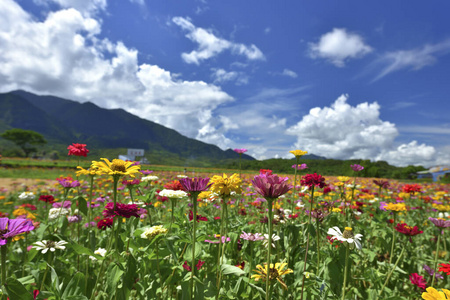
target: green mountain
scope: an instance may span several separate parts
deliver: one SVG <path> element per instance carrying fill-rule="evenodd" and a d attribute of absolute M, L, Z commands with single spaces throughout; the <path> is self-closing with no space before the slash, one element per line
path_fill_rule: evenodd
<path fill-rule="evenodd" d="M 176 131 L 150 121 L 140 118 L 121 109 L 103 109 L 90 102 L 82 103 L 51 96 L 40 96 L 22 91 L 9 92 L 11 93 L 0 94 L 0 132 L 12 128 L 18 128 L 36 131 L 42 134 L 50 144 L 45 148 L 49 151 L 59 151 L 61 155 L 66 155 L 66 146 L 72 143 L 80 143 L 87 144 L 91 158 L 107 156 L 111 157 L 121 154 L 126 154 L 126 148 L 144 149 L 146 158 L 152 163 L 163 164 L 208 166 L 218 162 L 238 159 L 239 155 L 230 149 L 225 151 L 214 145 L 208 144 L 182 135 Z M 241 159 L 248 160 L 255 160 L 251 156 L 243 154 Z M 2 141 L 4 146 L 7 141 Z"/>

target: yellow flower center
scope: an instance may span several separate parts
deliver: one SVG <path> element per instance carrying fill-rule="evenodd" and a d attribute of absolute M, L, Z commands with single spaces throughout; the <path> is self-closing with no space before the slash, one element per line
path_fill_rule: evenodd
<path fill-rule="evenodd" d="M 353 238 L 352 228 L 350 227 L 345 227 L 345 229 L 343 233 L 343 237 L 347 239 L 352 238 Z"/>
<path fill-rule="evenodd" d="M 352 228 L 350 227 L 345 227 L 345 230 L 348 231 L 352 231 Z"/>
<path fill-rule="evenodd" d="M 114 171 L 122 172 L 126 172 L 126 165 L 125 161 L 118 159 L 113 159 L 111 165 L 111 170 Z"/>

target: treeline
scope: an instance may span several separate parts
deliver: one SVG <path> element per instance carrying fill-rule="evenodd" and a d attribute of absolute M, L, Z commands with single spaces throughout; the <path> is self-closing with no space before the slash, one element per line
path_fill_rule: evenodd
<path fill-rule="evenodd" d="M 427 170 L 421 166 L 395 167 L 384 161 L 373 162 L 369 160 L 345 160 L 323 159 L 301 159 L 300 164 L 306 163 L 308 168 L 299 172 L 302 174 L 309 173 L 318 173 L 322 175 L 335 176 L 353 176 L 354 172 L 349 166 L 353 164 L 358 164 L 364 167 L 364 171 L 358 172 L 358 177 L 392 178 L 390 179 L 415 179 L 418 171 Z M 269 160 L 253 161 L 242 160 L 241 162 L 242 170 L 249 170 L 270 169 L 277 173 L 284 173 L 293 174 L 295 170 L 291 167 L 296 163 L 295 159 L 267 159 Z M 239 161 L 235 161 L 229 161 L 224 165 L 222 165 L 223 168 L 234 169 L 239 169 Z"/>

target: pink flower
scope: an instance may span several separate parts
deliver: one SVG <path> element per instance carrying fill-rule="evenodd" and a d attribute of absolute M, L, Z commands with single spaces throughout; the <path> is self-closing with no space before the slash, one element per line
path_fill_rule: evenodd
<path fill-rule="evenodd" d="M 363 170 L 364 168 L 364 167 L 358 164 L 353 164 L 355 165 L 350 165 L 350 167 L 351 167 L 353 171 L 358 172 Z"/>
<path fill-rule="evenodd" d="M 325 179 L 325 178 L 318 174 L 314 173 L 315 174 L 307 174 L 301 178 L 301 185 L 304 186 L 308 186 L 310 190 L 315 186 L 322 188 L 326 186 Z"/>
<path fill-rule="evenodd" d="M 425 289 L 426 287 L 426 281 L 425 281 L 423 276 L 421 276 L 417 273 L 412 273 L 409 278 L 412 284 L 413 284 L 419 287 L 420 288 Z"/>
<path fill-rule="evenodd" d="M 266 198 L 277 198 L 284 194 L 286 194 L 289 190 L 293 188 L 293 186 L 287 183 L 289 177 L 280 177 L 277 175 L 273 174 L 269 175 L 261 174 L 254 177 L 252 183 L 257 193 L 261 195 Z"/>
<path fill-rule="evenodd" d="M 247 149 L 243 148 L 241 149 L 234 149 L 233 151 L 239 154 L 242 154 L 248 151 Z"/>
<path fill-rule="evenodd" d="M 297 170 L 303 170 L 307 168 L 308 168 L 306 164 L 297 165 L 295 164 L 291 166 L 293 167 L 291 168 L 295 168 L 293 169 L 297 168 Z"/>
<path fill-rule="evenodd" d="M 209 188 L 210 185 L 208 185 L 209 181 L 209 178 L 205 178 L 195 177 L 193 178 L 183 178 L 179 180 L 179 181 L 182 186 L 184 191 L 189 192 L 199 192 L 204 191 Z"/>
<path fill-rule="evenodd" d="M 69 150 L 68 155 L 71 156 L 71 155 L 78 156 L 82 156 L 86 157 L 89 151 L 86 147 L 86 144 L 82 144 L 74 143 L 73 144 L 68 146 L 67 149 Z"/>

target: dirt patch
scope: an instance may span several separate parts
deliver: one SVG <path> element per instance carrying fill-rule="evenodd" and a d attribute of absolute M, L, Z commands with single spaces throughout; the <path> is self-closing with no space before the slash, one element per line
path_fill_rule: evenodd
<path fill-rule="evenodd" d="M 50 185 L 54 180 L 39 179 L 17 178 L 0 178 L 0 190 L 4 190 L 5 189 L 9 192 L 19 191 L 23 191 L 26 187 L 30 187 L 36 185 L 40 185 L 45 182 L 46 184 L 44 185 Z"/>

